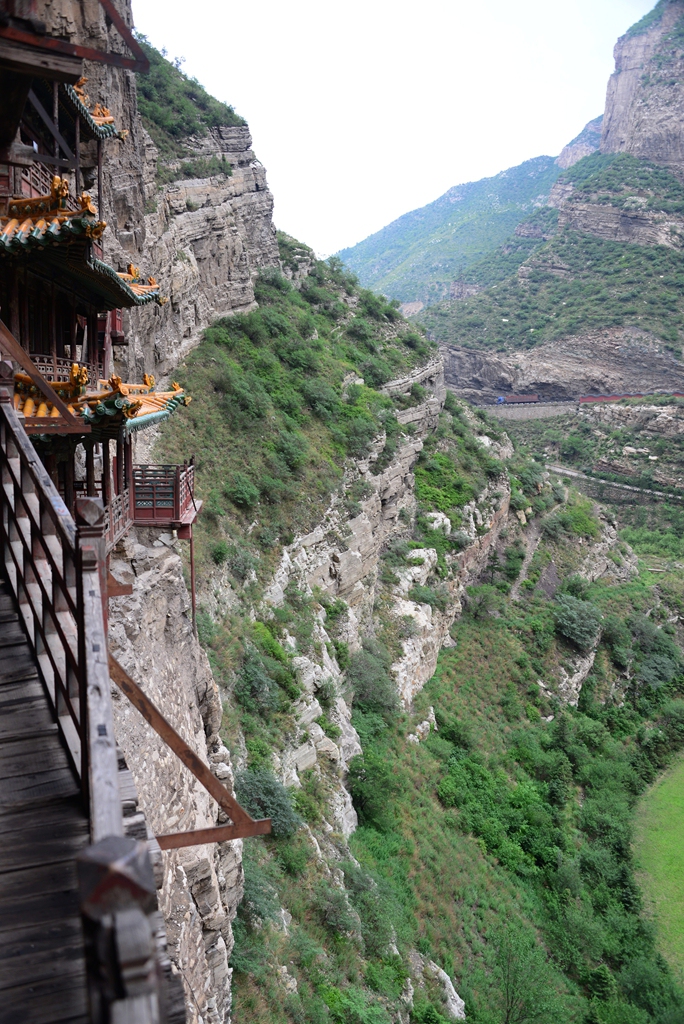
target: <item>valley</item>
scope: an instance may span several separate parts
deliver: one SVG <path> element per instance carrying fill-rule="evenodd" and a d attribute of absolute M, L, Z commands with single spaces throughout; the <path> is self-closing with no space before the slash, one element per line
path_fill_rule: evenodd
<path fill-rule="evenodd" d="M 232 926 L 232 1021 L 375 1024 L 493 1024 L 512 1019 L 591 1024 L 675 1024 L 684 1014 L 676 954 L 662 960 L 663 942 L 645 903 L 632 846 L 637 806 L 684 745 L 682 530 L 681 401 L 663 397 L 578 406 L 568 400 L 587 393 L 682 390 L 680 187 L 676 169 L 627 154 L 596 153 L 597 130 L 559 165 L 545 164 L 531 211 L 512 206 L 483 251 L 473 224 L 458 289 L 425 263 L 424 311 L 406 322 L 396 301 L 409 296 L 381 283 L 401 276 L 399 228 L 377 237 L 373 286 L 394 301 L 363 288 L 340 260 L 318 261 L 307 246 L 279 232 L 278 259 L 255 275 L 254 305 L 214 320 L 175 371 L 195 399 L 185 424 L 166 423 L 156 442 L 159 458 L 172 461 L 191 438 L 205 507 L 197 534 L 199 631 L 223 705 L 219 752 L 245 808 L 274 822 L 273 837 L 242 844 L 243 895 Z M 529 392 L 550 403 L 547 419 L 499 419 L 488 405 L 501 394 Z M 414 215 L 408 233 L 425 225 Z"/>
<path fill-rule="evenodd" d="M 540 156 L 483 181 L 459 186 L 348 251 L 325 260 L 273 223 L 273 199 L 246 121 L 140 36 L 150 73 L 132 72 L 116 60 L 88 72 L 88 103 L 118 125 L 98 180 L 95 145 L 84 156 L 110 278 L 154 291 L 155 302 L 131 304 L 103 337 L 112 381 L 128 380 L 150 400 L 183 393 L 183 416 L 152 412 L 146 433 L 133 433 L 127 466 L 174 468 L 193 520 L 170 519 L 170 491 L 162 495 L 163 524 L 131 520 L 112 543 L 107 563 L 109 649 L 187 744 L 182 765 L 116 689 L 111 702 L 122 791 L 139 849 L 156 854 L 155 894 L 177 1000 L 168 1024 L 682 1024 L 684 1012 L 679 865 L 681 756 L 684 749 L 684 399 L 684 252 L 684 0 L 659 0 L 653 11 L 618 41 L 605 114 L 589 123 L 557 158 Z M 42 4 L 50 31 L 107 47 L 113 22 L 90 23 L 78 0 Z M 220 842 L 211 828 L 239 823 L 198 782 L 207 768 L 238 800 L 248 826 Z M 498 396 L 538 394 L 540 406 L 496 406 Z M 634 392 L 648 397 L 580 404 L 577 396 Z M 183 829 L 189 842 L 154 847 Z"/>

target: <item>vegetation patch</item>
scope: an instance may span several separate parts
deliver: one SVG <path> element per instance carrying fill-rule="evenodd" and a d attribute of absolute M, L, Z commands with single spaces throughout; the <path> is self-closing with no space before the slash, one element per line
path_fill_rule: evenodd
<path fill-rule="evenodd" d="M 187 156 L 187 149 L 183 144 L 189 137 L 206 135 L 208 129 L 221 126 L 245 126 L 247 121 L 235 113 L 233 107 L 215 99 L 196 80 L 184 74 L 180 63 L 167 60 L 165 51 L 159 52 L 143 36 L 138 35 L 138 40 L 150 63 L 149 73 L 136 75 L 137 102 L 144 126 L 150 134 L 162 157 L 166 161 Z"/>
<path fill-rule="evenodd" d="M 684 844 L 682 840 L 682 823 L 684 819 L 684 762 L 680 761 L 648 790 L 638 804 L 635 835 L 635 859 L 639 872 L 639 878 L 656 919 L 657 945 L 679 978 L 680 983 L 684 982 L 684 895 L 682 881 L 684 877 Z"/>

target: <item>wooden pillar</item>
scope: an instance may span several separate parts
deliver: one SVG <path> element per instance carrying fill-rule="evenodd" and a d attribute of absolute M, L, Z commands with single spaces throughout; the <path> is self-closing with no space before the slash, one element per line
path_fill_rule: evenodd
<path fill-rule="evenodd" d="M 75 496 L 74 493 L 74 484 L 75 474 L 74 469 L 75 451 L 72 451 L 67 459 L 65 463 L 64 476 L 64 500 L 70 512 L 73 514 Z"/>
<path fill-rule="evenodd" d="M 125 459 L 124 451 L 125 447 L 123 439 L 123 430 L 121 428 L 117 438 L 116 447 L 116 490 L 117 494 L 122 494 L 124 489 L 124 457 Z"/>
<path fill-rule="evenodd" d="M 111 503 L 111 469 L 110 462 L 109 439 L 105 439 L 102 443 L 102 459 L 103 463 L 102 480 L 102 496 L 105 507 Z"/>
<path fill-rule="evenodd" d="M 10 318 L 10 329 L 15 338 L 20 339 L 21 332 L 20 325 L 19 292 L 19 282 L 17 270 L 14 267 L 11 272 L 11 279 Z"/>
<path fill-rule="evenodd" d="M 48 313 L 48 320 L 50 344 L 50 352 L 53 364 L 54 381 L 57 381 L 57 321 L 56 298 L 54 283 L 51 283 L 50 294 L 50 301 Z"/>
<path fill-rule="evenodd" d="M 29 321 L 29 307 L 28 284 L 28 271 L 25 267 L 24 276 L 24 287 L 21 305 L 22 305 L 21 316 L 22 321 L 20 342 L 25 351 L 30 352 Z"/>
<path fill-rule="evenodd" d="M 55 487 L 59 490 L 59 480 L 58 467 L 56 457 L 54 454 L 48 454 L 44 460 L 45 467 Z"/>
<path fill-rule="evenodd" d="M 96 363 L 100 361 L 98 353 L 98 319 L 96 311 L 90 310 L 87 319 L 88 327 L 88 341 L 89 361 Z"/>
<path fill-rule="evenodd" d="M 80 153 L 80 117 L 77 113 L 75 121 L 75 188 L 77 196 L 79 196 L 81 191 Z"/>
<path fill-rule="evenodd" d="M 103 187 L 102 182 L 102 141 L 98 138 L 97 147 L 98 184 L 98 217 L 100 221 L 103 219 L 104 213 Z"/>
<path fill-rule="evenodd" d="M 189 528 L 190 552 L 191 584 L 191 596 L 192 612 L 193 632 L 197 637 L 196 605 L 195 565 L 194 556 L 194 549 L 193 528 L 192 523 Z"/>
<path fill-rule="evenodd" d="M 86 441 L 84 445 L 85 450 L 86 468 L 86 488 L 88 497 L 97 497 L 95 481 L 94 452 L 94 443 Z"/>
<path fill-rule="evenodd" d="M 59 85 L 57 81 L 53 81 L 53 123 L 59 132 Z M 59 143 L 56 138 L 54 141 L 54 156 L 59 159 Z"/>
<path fill-rule="evenodd" d="M 78 323 L 75 302 L 72 300 L 70 308 L 70 357 L 74 362 L 76 359 L 76 347 L 78 332 Z"/>

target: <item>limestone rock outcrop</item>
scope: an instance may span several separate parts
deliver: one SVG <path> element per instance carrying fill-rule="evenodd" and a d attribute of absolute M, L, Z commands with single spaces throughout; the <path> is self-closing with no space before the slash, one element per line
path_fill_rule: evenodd
<path fill-rule="evenodd" d="M 681 176 L 684 172 L 684 127 L 682 119 L 684 108 L 684 48 L 680 37 L 684 8 L 683 0 L 662 0 L 658 5 L 658 15 L 642 31 L 632 30 L 619 39 L 614 49 L 615 71 L 608 84 L 601 148 L 602 153 L 626 152 L 667 166 Z"/>
<path fill-rule="evenodd" d="M 490 401 L 506 393 L 536 393 L 545 399 L 571 399 L 583 394 L 634 393 L 680 390 L 684 389 L 684 366 L 661 341 L 646 331 L 635 327 L 583 330 L 580 334 L 522 351 L 500 352 L 481 351 L 448 346 L 444 352 L 446 384 L 460 395 L 477 402 Z"/>
<path fill-rule="evenodd" d="M 194 750 L 228 787 L 233 783 L 230 755 L 217 736 L 222 714 L 219 696 L 207 659 L 193 633 L 189 599 L 183 580 L 179 545 L 171 535 L 149 530 L 129 533 L 112 555 L 111 572 L 119 582 L 132 584 L 133 595 L 110 600 L 110 650 Z M 191 847 L 163 854 L 163 884 L 158 898 L 166 924 L 170 959 L 184 982 L 189 1024 L 202 1020 L 207 1024 L 223 1024 L 228 1018 L 231 1000 L 229 959 L 233 944 L 231 924 L 242 896 L 241 840 Z M 217 822 L 217 804 L 116 687 L 112 691 L 117 737 L 138 790 L 140 806 L 154 834 L 214 826 Z"/>
<path fill-rule="evenodd" d="M 126 246 L 136 240 L 125 229 L 109 242 L 108 257 L 123 265 L 131 258 L 159 280 L 162 293 L 170 300 L 161 308 L 144 307 L 130 312 L 127 335 L 130 344 L 120 352 L 119 362 L 127 376 L 150 372 L 167 377 L 199 339 L 200 331 L 217 317 L 254 307 L 254 280 L 261 266 L 278 266 L 278 251 L 272 219 L 273 200 L 267 186 L 265 168 L 256 160 L 248 127 L 224 127 L 211 130 L 206 136 L 187 140 L 188 157 L 222 157 L 232 166 L 231 175 L 171 182 L 158 191 L 152 181 L 145 200 L 152 211 L 143 215 L 142 249 L 132 256 Z M 155 160 L 154 148 L 147 134 L 147 161 Z"/>

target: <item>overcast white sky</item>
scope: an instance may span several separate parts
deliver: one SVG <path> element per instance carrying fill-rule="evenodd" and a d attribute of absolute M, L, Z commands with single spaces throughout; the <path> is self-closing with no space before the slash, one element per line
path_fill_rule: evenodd
<path fill-rule="evenodd" d="M 406 212 L 432 201 L 453 185 L 491 175 L 533 156 L 557 153 L 590 120 L 603 111 L 607 79 L 613 69 L 612 48 L 618 36 L 655 5 L 655 0 L 430 0 L 346 0 L 345 4 L 316 0 L 227 0 L 133 0 L 136 27 L 171 57 L 185 57 L 184 70 L 249 121 L 257 157 L 264 163 L 275 199 L 275 224 L 326 255 L 355 243 Z"/>

